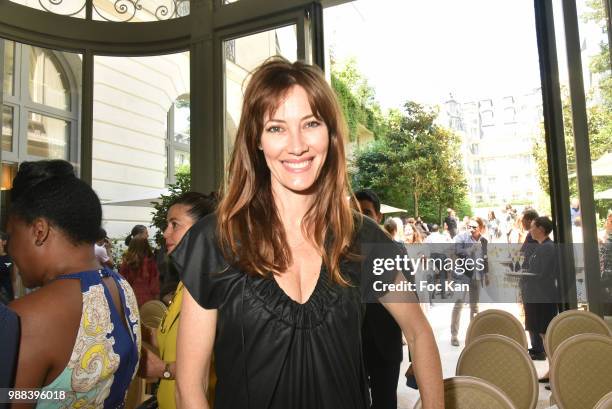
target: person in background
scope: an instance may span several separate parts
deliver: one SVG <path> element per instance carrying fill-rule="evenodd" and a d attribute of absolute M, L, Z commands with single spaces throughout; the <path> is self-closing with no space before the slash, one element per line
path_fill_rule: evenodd
<path fill-rule="evenodd" d="M 488 267 L 486 262 L 487 258 L 487 246 L 488 242 L 484 235 L 486 228 L 484 220 L 479 217 L 472 217 L 466 225 L 467 231 L 456 236 L 454 240 L 455 244 L 455 251 L 458 259 L 471 260 L 472 269 L 463 267 L 461 272 L 456 271 L 455 275 L 457 283 L 465 283 L 469 284 L 469 289 L 468 293 L 470 306 L 470 321 L 478 312 L 478 307 L 480 288 L 489 285 Z M 452 313 L 451 324 L 451 345 L 455 346 L 459 346 L 458 332 L 459 332 L 461 310 L 465 301 L 466 292 L 458 292 Z M 478 260 L 484 260 L 484 263 L 478 263 Z M 484 268 L 479 268 L 479 264 L 484 265 Z"/>
<path fill-rule="evenodd" d="M 529 269 L 529 263 L 531 256 L 535 250 L 538 243 L 532 236 L 530 231 L 532 222 L 539 217 L 538 212 L 534 209 L 528 208 L 523 211 L 521 219 L 523 229 L 528 232 L 522 244 L 520 252 L 524 262 L 519 267 L 520 270 L 527 272 Z M 538 332 L 528 331 L 530 336 L 531 347 L 529 351 L 530 357 L 534 360 L 545 360 L 546 356 L 543 342 Z M 530 313 L 528 311 L 532 305 L 530 304 L 523 303 L 523 307 L 526 315 Z"/>
<path fill-rule="evenodd" d="M 107 246 L 108 238 L 105 229 L 100 228 L 97 240 L 95 244 L 95 253 L 96 257 L 101 265 L 113 269 L 114 267 L 114 263 L 107 251 Z"/>
<path fill-rule="evenodd" d="M 487 231 L 489 239 L 489 242 L 493 242 L 501 237 L 500 221 L 497 218 L 494 211 L 492 210 L 488 211 L 487 223 Z"/>
<path fill-rule="evenodd" d="M 14 285 L 15 281 L 15 271 L 12 260 L 6 251 L 8 236 L 5 232 L 0 232 L 0 303 L 5 305 L 12 301 L 15 297 Z"/>
<path fill-rule="evenodd" d="M 447 215 L 445 219 L 444 220 L 444 230 L 449 232 L 451 239 L 455 239 L 453 238 L 457 235 L 458 224 L 456 216 L 454 209 L 448 208 L 447 211 Z"/>
<path fill-rule="evenodd" d="M 132 229 L 130 233 L 126 238 L 124 242 L 126 246 L 130 246 L 129 245 L 132 239 L 138 238 L 142 238 L 146 240 L 148 240 L 149 236 L 148 229 L 143 225 L 135 225 Z"/>
<path fill-rule="evenodd" d="M 602 299 L 604 315 L 612 315 L 612 211 L 609 208 L 603 231 L 599 234 L 600 255 Z"/>
<path fill-rule="evenodd" d="M 373 260 L 401 256 L 401 250 L 374 221 L 351 210 L 348 198 L 352 198 L 347 174 L 345 148 L 347 128 L 336 96 L 318 67 L 274 57 L 253 71 L 245 91 L 241 116 L 230 161 L 226 188 L 217 211 L 194 225 L 171 254 L 185 286 L 177 346 L 177 403 L 182 409 L 208 408 L 206 390 L 213 347 L 218 380 L 215 393 L 215 409 L 368 409 L 370 399 L 365 375 L 361 333 L 364 300 L 380 303 L 398 323 L 415 353 L 415 367 L 424 409 L 442 409 L 444 405 L 441 364 L 432 331 L 417 303 L 391 302 L 392 294 L 371 291 L 375 279 Z M 400 272 L 394 268 L 381 278 L 388 283 L 400 279 Z M 411 302 L 415 293 L 403 293 Z M 395 393 L 396 384 L 384 385 Z"/>
<path fill-rule="evenodd" d="M 526 306 L 525 311 L 525 326 L 528 331 L 536 333 L 543 339 L 550 322 L 558 313 L 557 304 L 559 300 L 557 281 L 559 277 L 559 264 L 555 244 L 549 237 L 554 226 L 550 218 L 541 216 L 536 218 L 532 221 L 530 231 L 532 238 L 539 243 L 534 249 L 529 257 L 529 265 L 528 272 L 530 276 L 521 276 L 521 285 L 522 297 Z M 546 375 L 539 381 L 548 383 L 548 376 Z"/>
<path fill-rule="evenodd" d="M 367 303 L 365 307 L 365 315 L 362 328 L 363 355 L 367 375 L 369 379 L 372 399 L 372 408 L 397 408 L 397 386 L 403 354 L 402 345 L 402 334 L 401 329 L 389 312 L 379 303 Z M 355 193 L 362 214 L 372 218 L 378 223 L 383 219 L 380 210 L 380 201 L 377 194 L 371 190 L 362 190 Z M 404 232 L 411 225 L 407 224 L 404 227 Z M 389 218 L 396 224 L 393 218 Z"/>
<path fill-rule="evenodd" d="M 395 241 L 399 243 L 404 243 L 400 239 L 398 235 L 398 226 L 396 220 L 393 219 L 395 218 L 388 218 L 385 222 L 383 226 L 385 230 L 390 236 Z"/>
<path fill-rule="evenodd" d="M 423 238 L 427 237 L 430 233 L 429 229 L 426 223 L 423 222 L 420 216 L 416 218 L 414 225 L 415 227 L 419 232 L 422 238 Z"/>
<path fill-rule="evenodd" d="M 579 199 L 577 198 L 573 198 L 571 199 L 570 210 L 570 215 L 572 224 L 573 226 L 576 218 L 581 216 L 581 212 Z"/>
<path fill-rule="evenodd" d="M 160 382 L 155 398 L 160 409 L 169 409 L 176 408 L 175 395 L 176 353 L 176 345 L 184 285 L 179 282 L 166 314 L 157 330 L 154 344 L 158 349 L 158 354 L 144 344 L 139 372 L 144 378 L 159 378 Z M 164 231 L 165 247 L 170 254 L 190 228 L 194 224 L 205 216 L 213 212 L 216 206 L 216 200 L 213 196 L 209 196 L 196 192 L 186 192 L 174 199 L 169 206 L 167 216 L 167 226 Z M 216 376 L 211 376 L 208 392 L 208 398 L 212 405 L 214 401 L 214 388 L 216 381 Z"/>
<path fill-rule="evenodd" d="M 66 397 L 56 400 L 40 400 L 36 407 L 46 409 L 74 407 L 89 408 L 119 408 L 123 406 L 128 387 L 135 374 L 139 359 L 140 341 L 139 311 L 133 291 L 127 282 L 115 272 L 100 265 L 95 256 L 94 247 L 102 220 L 102 208 L 97 195 L 89 185 L 77 177 L 71 164 L 62 160 L 22 162 L 13 183 L 8 221 L 9 253 L 19 267 L 24 286 L 41 288 L 12 302 L 9 307 L 20 316 L 21 332 L 15 385 L 17 389 L 39 389 L 43 392 L 64 391 Z M 12 404 L 15 409 L 31 407 L 31 404 Z"/>
<path fill-rule="evenodd" d="M 448 244 L 453 242 L 448 235 L 439 233 L 439 226 L 433 223 L 430 235 L 426 237 L 424 241 L 428 246 L 430 256 L 434 261 L 434 265 L 441 265 L 443 268 L 439 269 L 439 280 L 441 287 L 440 295 L 442 299 L 446 299 L 447 295 L 445 291 L 445 285 L 449 272 L 444 268 L 446 260 L 451 256 L 451 246 Z M 435 291 L 431 298 L 435 298 Z"/>
<path fill-rule="evenodd" d="M 160 286 L 159 275 L 156 262 L 153 256 L 153 252 L 147 239 L 141 236 L 131 239 L 128 248 L 123 257 L 119 272 L 130 284 L 135 292 L 139 307 L 147 301 L 158 299 L 160 290 Z"/>

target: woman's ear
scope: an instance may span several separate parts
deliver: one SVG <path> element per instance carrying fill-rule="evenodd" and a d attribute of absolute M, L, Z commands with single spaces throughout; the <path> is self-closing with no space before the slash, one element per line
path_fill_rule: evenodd
<path fill-rule="evenodd" d="M 32 236 L 34 240 L 34 244 L 38 247 L 40 247 L 47 241 L 50 231 L 50 225 L 47 219 L 39 217 L 35 219 L 32 223 L 31 228 L 32 232 Z"/>

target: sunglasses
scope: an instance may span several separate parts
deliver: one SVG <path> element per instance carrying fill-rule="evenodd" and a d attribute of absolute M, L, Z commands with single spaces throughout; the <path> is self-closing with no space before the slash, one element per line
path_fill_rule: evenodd
<path fill-rule="evenodd" d="M 478 226 L 470 225 L 469 224 L 468 228 L 474 230 L 478 229 Z"/>

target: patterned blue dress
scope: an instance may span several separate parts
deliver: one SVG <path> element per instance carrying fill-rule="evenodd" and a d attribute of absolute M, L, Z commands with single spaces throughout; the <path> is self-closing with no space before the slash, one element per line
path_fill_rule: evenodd
<path fill-rule="evenodd" d="M 65 392 L 65 398 L 60 400 L 39 400 L 36 407 L 47 409 L 70 408 L 88 409 L 99 408 L 123 408 L 129 384 L 137 372 L 141 340 L 138 308 L 133 291 L 125 279 L 110 269 L 104 269 L 60 276 L 58 279 L 80 279 L 83 300 L 81 320 L 74 347 L 68 364 L 58 377 L 41 390 L 48 391 Z M 105 277 L 112 277 L 118 288 L 124 312 L 124 317 L 129 329 L 124 324 L 123 319 L 114 304 L 109 290 L 101 280 Z"/>

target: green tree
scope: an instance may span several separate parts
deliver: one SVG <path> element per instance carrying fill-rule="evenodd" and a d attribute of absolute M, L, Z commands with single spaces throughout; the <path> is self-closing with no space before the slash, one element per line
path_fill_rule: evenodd
<path fill-rule="evenodd" d="M 456 134 L 435 124 L 437 112 L 414 102 L 405 102 L 403 110 L 394 111 L 387 119 L 388 132 L 385 136 L 357 152 L 352 167 L 352 180 L 354 189 L 369 188 L 377 192 L 383 202 L 397 207 L 408 208 L 414 217 L 421 216 L 428 220 L 441 220 L 446 207 L 454 207 L 464 199 L 467 191 L 465 178 L 458 155 L 460 140 Z"/>
<path fill-rule="evenodd" d="M 589 61 L 589 68 L 592 73 L 598 75 L 599 79 L 595 88 L 587 91 L 586 95 L 587 103 L 587 121 L 591 159 L 595 161 L 607 152 L 612 152 L 612 82 L 609 45 L 602 42 L 600 46 L 600 52 Z M 576 172 L 576 165 L 573 130 L 572 125 L 572 114 L 569 93 L 566 87 L 562 87 L 561 91 L 562 95 L 564 134 L 567 158 L 568 173 L 572 174 Z M 546 150 L 543 131 L 535 140 L 532 152 L 537 165 L 538 179 L 543 190 L 549 193 L 549 185 Z M 606 16 L 602 0 L 590 0 L 586 2 L 590 9 L 582 17 L 583 21 L 595 23 L 604 30 L 606 29 Z M 612 177 L 594 177 L 594 192 L 609 189 L 612 184 Z M 573 197 L 578 195 L 577 179 L 573 177 L 569 183 L 570 193 Z"/>
<path fill-rule="evenodd" d="M 350 141 L 356 141 L 358 126 L 360 124 L 373 132 L 376 139 L 386 133 L 386 124 L 384 115 L 378 103 L 375 99 L 375 91 L 369 84 L 367 80 L 358 70 L 356 61 L 353 57 L 340 67 L 337 63 L 332 63 L 331 74 L 331 84 L 336 94 L 338 99 L 348 126 Z"/>

